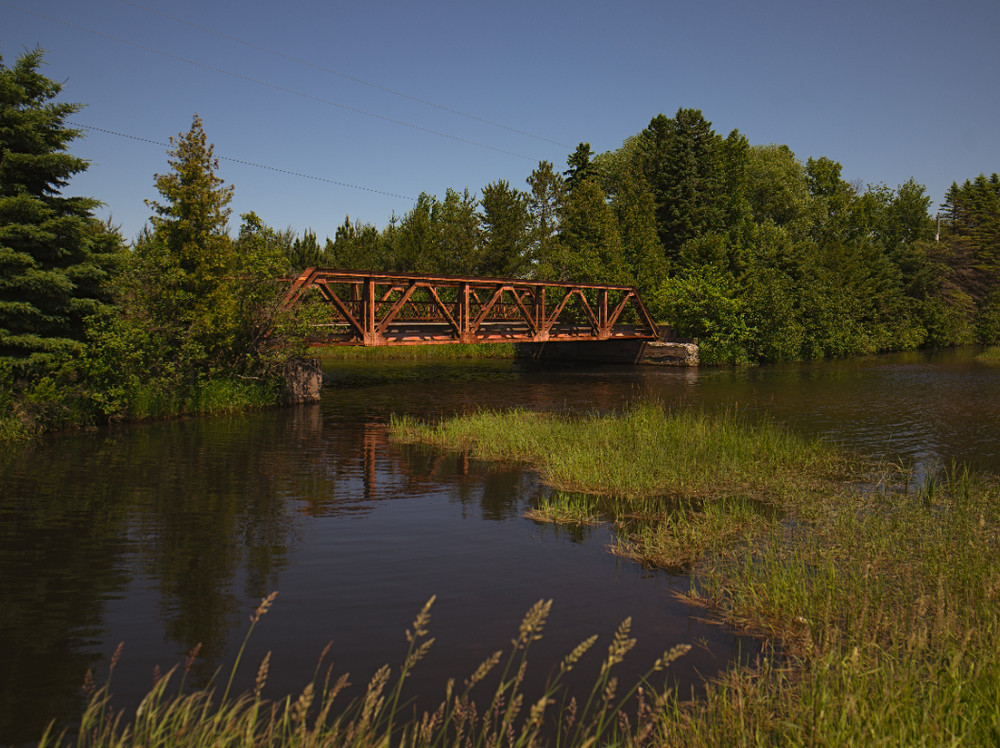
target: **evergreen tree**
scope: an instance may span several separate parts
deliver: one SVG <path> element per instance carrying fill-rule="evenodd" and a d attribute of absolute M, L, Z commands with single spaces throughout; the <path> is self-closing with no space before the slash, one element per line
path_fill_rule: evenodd
<path fill-rule="evenodd" d="M 718 232 L 725 228 L 726 208 L 724 155 L 722 151 L 722 140 L 698 110 L 680 109 L 672 119 L 658 114 L 641 134 L 642 142 L 641 149 L 644 174 L 653 191 L 656 203 L 658 232 L 668 260 L 677 259 L 684 242 L 710 232 Z"/>
<path fill-rule="evenodd" d="M 611 205 L 617 219 L 630 283 L 636 286 L 641 294 L 647 294 L 657 287 L 666 278 L 668 269 L 656 228 L 655 200 L 648 184 L 636 166 L 628 164 L 615 176 Z"/>
<path fill-rule="evenodd" d="M 202 382 L 217 379 L 257 379 L 269 386 L 280 375 L 285 359 L 300 352 L 304 333 L 298 326 L 299 309 L 283 310 L 280 304 L 287 288 L 281 280 L 291 273 L 289 257 L 295 233 L 270 229 L 253 213 L 246 214 L 235 242 L 228 234 L 229 203 L 234 191 L 215 174 L 218 165 L 197 114 L 189 131 L 172 139 L 168 159 L 171 170 L 154 178 L 163 201 L 149 201 L 154 213 L 150 227 L 137 239 L 130 266 L 130 283 L 121 285 L 122 322 L 107 325 L 100 340 L 105 349 L 142 342 L 133 359 L 143 378 L 162 383 L 162 388 L 183 397 L 195 393 Z"/>
<path fill-rule="evenodd" d="M 469 275 L 481 274 L 482 270 L 479 266 L 481 234 L 480 219 L 477 209 L 478 202 L 466 188 L 462 193 L 448 187 L 444 200 L 436 203 L 432 216 L 434 238 L 431 248 L 431 272 L 450 274 Z"/>
<path fill-rule="evenodd" d="M 194 114 L 190 131 L 170 140 L 172 146 L 168 153 L 169 172 L 155 175 L 155 184 L 164 201 L 146 201 L 152 209 L 151 230 L 140 236 L 135 245 L 133 272 L 139 283 L 132 291 L 134 311 L 148 316 L 148 322 L 177 366 L 191 373 L 214 370 L 227 359 L 233 343 L 228 323 L 234 314 L 236 301 L 231 294 L 237 256 L 227 228 L 233 187 L 225 185 L 215 172 L 218 166 L 213 147 L 207 140 L 200 117 Z"/>
<path fill-rule="evenodd" d="M 542 161 L 526 180 L 530 188 L 528 209 L 531 220 L 531 245 L 530 254 L 533 271 L 541 281 L 546 279 L 538 268 L 545 263 L 551 265 L 550 259 L 558 252 L 559 217 L 566 192 L 564 178 L 555 171 L 551 162 Z"/>
<path fill-rule="evenodd" d="M 195 114 L 188 132 L 170 140 L 173 147 L 168 153 L 171 172 L 155 175 L 156 187 L 166 202 L 146 201 L 154 213 L 151 219 L 155 248 L 163 253 L 161 259 L 177 271 L 177 280 L 193 293 L 208 291 L 215 286 L 220 275 L 228 271 L 233 258 L 228 226 L 234 187 L 225 185 L 215 172 L 218 168 L 218 161 L 214 156 L 214 146 L 208 143 L 200 117 Z"/>
<path fill-rule="evenodd" d="M 528 209 L 528 195 L 511 187 L 504 179 L 484 187 L 480 201 L 482 209 L 483 244 L 480 260 L 476 270 L 477 275 L 497 277 L 524 277 L 530 269 L 529 253 L 531 218 Z"/>
<path fill-rule="evenodd" d="M 289 258 L 293 271 L 300 272 L 308 267 L 319 267 L 324 266 L 326 258 L 324 248 L 320 246 L 314 231 L 306 229 L 301 238 L 297 237 L 291 242 L 289 249 Z"/>
<path fill-rule="evenodd" d="M 391 260 L 383 255 L 383 247 L 390 243 L 383 242 L 380 234 L 373 224 L 364 224 L 359 220 L 352 223 L 349 216 L 345 216 L 345 222 L 336 229 L 334 240 L 327 239 L 325 250 L 325 262 L 335 268 L 353 270 L 378 270 L 387 271 L 394 266 Z"/>
<path fill-rule="evenodd" d="M 588 283 L 627 284 L 629 279 L 616 217 L 603 192 L 594 180 L 588 179 L 579 183 L 564 203 L 560 218 L 560 230 L 559 253 L 546 265 L 542 266 L 543 277 L 561 281 L 574 281 Z"/>
<path fill-rule="evenodd" d="M 83 197 L 64 197 L 61 193 L 74 175 L 87 169 L 87 162 L 68 153 L 68 147 L 80 132 L 66 125 L 67 118 L 81 109 L 81 104 L 54 102 L 62 86 L 39 73 L 43 55 L 39 49 L 22 55 L 10 69 L 0 60 L 0 362 L 19 378 L 37 375 L 68 354 L 81 352 L 86 335 L 86 318 L 107 308 L 110 299 L 106 281 L 121 257 L 122 242 L 116 231 L 92 216 L 100 201 Z"/>
<path fill-rule="evenodd" d="M 976 337 L 980 342 L 995 343 L 1000 342 L 1000 176 L 994 172 L 989 178 L 983 174 L 972 180 L 967 180 L 960 186 L 954 183 L 947 193 L 944 206 L 947 217 L 944 258 L 955 294 L 960 300 L 967 299 L 967 316 L 974 317 Z"/>
<path fill-rule="evenodd" d="M 564 173 L 566 191 L 571 192 L 583 181 L 593 176 L 593 171 L 591 162 L 592 152 L 590 143 L 580 143 L 574 152 L 567 159 L 568 168 Z"/>
<path fill-rule="evenodd" d="M 401 220 L 397 226 L 389 226 L 383 237 L 389 248 L 391 260 L 390 266 L 385 271 L 424 273 L 440 272 L 437 261 L 434 255 L 436 242 L 434 222 L 434 214 L 437 209 L 438 201 L 436 197 L 427 193 L 421 193 L 414 206 Z"/>

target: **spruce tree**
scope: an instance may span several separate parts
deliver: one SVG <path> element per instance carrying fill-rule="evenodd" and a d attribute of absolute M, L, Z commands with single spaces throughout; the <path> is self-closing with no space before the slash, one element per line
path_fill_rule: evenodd
<path fill-rule="evenodd" d="M 68 153 L 69 146 L 81 133 L 66 123 L 83 105 L 54 101 L 63 87 L 38 72 L 44 55 L 39 49 L 24 54 L 8 69 L 0 57 L 0 364 L 10 368 L 19 379 L 40 374 L 67 355 L 82 351 L 86 319 L 108 306 L 105 280 L 120 256 L 121 238 L 92 215 L 100 201 L 85 197 L 63 197 L 62 192 L 74 175 L 87 169 L 87 161 Z"/>
<path fill-rule="evenodd" d="M 674 118 L 657 115 L 640 135 L 643 170 L 655 197 L 659 236 L 668 260 L 676 260 L 684 243 L 709 232 L 725 230 L 725 167 L 722 150 L 723 142 L 699 110 L 679 109 Z"/>
<path fill-rule="evenodd" d="M 170 351 L 179 369 L 209 371 L 221 364 L 231 351 L 232 341 L 228 336 L 236 302 L 232 294 L 232 280 L 236 271 L 236 253 L 228 231 L 229 206 L 234 190 L 215 174 L 218 165 L 213 146 L 208 143 L 200 117 L 194 115 L 190 131 L 171 139 L 172 148 L 168 151 L 170 172 L 155 175 L 156 186 L 164 201 L 146 201 L 153 211 L 152 228 L 136 241 L 133 272 L 137 280 L 137 309 L 148 316 L 148 324 L 165 351 Z"/>

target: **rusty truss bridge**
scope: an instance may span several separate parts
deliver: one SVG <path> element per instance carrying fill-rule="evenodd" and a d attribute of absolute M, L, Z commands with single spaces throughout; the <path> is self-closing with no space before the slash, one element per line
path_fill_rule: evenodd
<path fill-rule="evenodd" d="M 283 305 L 297 304 L 311 296 L 323 300 L 329 310 L 329 320 L 318 325 L 312 341 L 319 345 L 387 346 L 468 343 L 636 340 L 655 340 L 659 335 L 657 327 L 634 287 L 467 277 L 376 273 L 309 268 L 292 281 Z"/>

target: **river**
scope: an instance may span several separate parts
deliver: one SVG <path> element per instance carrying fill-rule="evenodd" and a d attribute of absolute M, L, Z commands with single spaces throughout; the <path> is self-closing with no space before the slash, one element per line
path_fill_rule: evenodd
<path fill-rule="evenodd" d="M 251 638 L 237 682 L 245 688 L 266 652 L 271 651 L 269 695 L 301 691 L 328 642 L 334 672 L 350 672 L 355 694 L 381 664 L 399 665 L 407 645 L 403 634 L 427 599 L 436 595 L 430 628 L 437 641 L 411 684 L 420 705 L 434 706 L 448 677 L 465 678 L 486 655 L 509 644 L 525 611 L 538 599 L 553 599 L 552 616 L 530 659 L 529 682 L 538 686 L 563 655 L 592 633 L 602 637 L 581 676 L 585 681 L 619 623 L 630 616 L 637 644 L 621 675 L 635 678 L 663 651 L 680 642 L 695 646 L 670 669 L 676 687 L 687 693 L 736 657 L 753 657 L 758 645 L 702 618 L 670 593 L 688 588 L 688 578 L 645 570 L 606 552 L 613 539 L 608 528 L 566 529 L 525 520 L 522 512 L 545 491 L 530 472 L 388 443 L 386 423 L 392 412 L 433 418 L 483 407 L 522 407 L 563 412 L 614 411 L 651 398 L 670 408 L 735 408 L 858 450 L 914 465 L 917 474 L 953 462 L 1000 474 L 1000 368 L 976 363 L 970 349 L 745 369 L 622 367 L 541 368 L 511 361 L 331 364 L 321 403 L 236 417 L 180 420 L 50 437 L 2 449 L 0 461 L 0 745 L 36 740 L 50 718 L 69 725 L 78 713 L 84 673 L 91 668 L 101 683 L 118 642 L 125 645 L 111 685 L 123 705 L 132 704 L 151 684 L 155 666 L 167 671 L 201 643 L 187 682 L 202 686 L 221 668 L 223 684 L 259 599 L 276 589 L 278 598 Z"/>

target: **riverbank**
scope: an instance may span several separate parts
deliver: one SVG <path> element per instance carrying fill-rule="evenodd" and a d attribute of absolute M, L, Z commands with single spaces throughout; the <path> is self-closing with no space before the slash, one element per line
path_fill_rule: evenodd
<path fill-rule="evenodd" d="M 127 406 L 110 414 L 105 408 L 106 403 L 122 393 L 107 393 L 92 391 L 45 378 L 26 389 L 16 392 L 9 389 L 0 390 L 0 443 L 32 438 L 48 432 L 84 430 L 109 422 L 139 422 L 189 416 L 203 416 L 242 413 L 278 405 L 282 402 L 282 383 L 278 380 L 268 381 L 234 378 L 215 378 L 178 390 L 152 384 L 136 387 L 129 395 Z"/>
<path fill-rule="evenodd" d="M 904 470 L 860 464 L 816 442 L 799 440 L 775 428 L 687 414 L 666 414 L 648 406 L 617 416 L 578 419 L 520 413 L 480 414 L 429 425 L 399 418 L 393 424 L 395 438 L 464 450 L 488 460 L 507 455 L 532 465 L 549 485 L 581 494 L 562 495 L 534 511 L 539 520 L 614 522 L 619 537 L 614 552 L 649 565 L 690 571 L 691 587 L 683 598 L 724 624 L 766 637 L 772 654 L 753 667 L 732 669 L 696 703 L 670 699 L 653 726 L 656 744 L 713 745 L 987 744 L 994 740 L 1000 725 L 995 696 L 1000 684 L 1000 659 L 994 641 L 1000 626 L 1000 574 L 994 561 L 1000 540 L 1000 491 L 996 481 L 959 472 L 933 477 L 915 488 Z"/>

